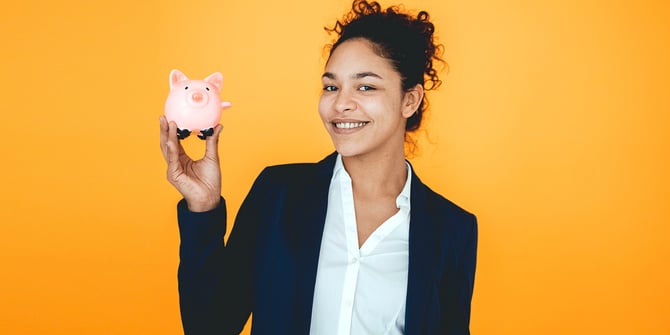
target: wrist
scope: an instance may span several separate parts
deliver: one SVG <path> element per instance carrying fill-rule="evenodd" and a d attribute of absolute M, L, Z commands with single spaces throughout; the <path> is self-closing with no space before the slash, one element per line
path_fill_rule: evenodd
<path fill-rule="evenodd" d="M 205 212 L 210 211 L 216 208 L 220 203 L 220 196 L 215 199 L 196 200 L 192 200 L 186 199 L 187 206 L 189 211 L 194 212 Z"/>

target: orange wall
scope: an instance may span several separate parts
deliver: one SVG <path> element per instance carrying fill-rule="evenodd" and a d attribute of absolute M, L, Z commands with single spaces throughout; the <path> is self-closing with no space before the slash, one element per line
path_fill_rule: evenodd
<path fill-rule="evenodd" d="M 224 190 L 233 215 L 258 172 L 267 164 L 318 159 L 333 149 L 317 115 L 323 45 L 328 39 L 321 27 L 340 17 L 350 1 L 142 1 L 8 1 L 0 11 L 2 130 L 0 177 L 0 265 L 0 334 L 180 334 L 176 283 L 178 237 L 174 207 L 179 195 L 167 184 L 158 144 L 158 120 L 168 88 L 168 71 L 175 67 L 198 79 L 219 70 L 225 77 L 223 97 L 234 102 L 234 108 L 224 112 L 222 145 Z M 670 61 L 670 7 L 667 1 L 508 1 L 410 1 L 407 8 L 426 7 L 435 19 L 451 70 L 440 90 L 431 96 L 433 108 L 419 158 L 412 159 L 418 172 L 433 188 L 479 215 L 480 249 L 472 322 L 473 334 L 670 334 L 670 254 L 668 200 L 670 196 Z M 197 139 L 188 139 L 188 150 L 198 156 L 203 150 Z"/>

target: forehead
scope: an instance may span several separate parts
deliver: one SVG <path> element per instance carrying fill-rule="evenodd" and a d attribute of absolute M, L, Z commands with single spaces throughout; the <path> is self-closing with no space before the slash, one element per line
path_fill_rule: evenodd
<path fill-rule="evenodd" d="M 399 76 L 391 64 L 389 60 L 378 55 L 369 41 L 360 38 L 356 38 L 341 43 L 332 53 L 326 65 L 326 72 L 332 73 L 337 77 L 350 75 L 363 72 L 373 72 L 383 76 L 383 78 Z"/>

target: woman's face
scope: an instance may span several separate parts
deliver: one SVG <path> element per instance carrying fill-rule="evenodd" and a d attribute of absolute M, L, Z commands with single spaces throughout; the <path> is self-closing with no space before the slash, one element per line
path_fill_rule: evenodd
<path fill-rule="evenodd" d="M 357 38 L 343 42 L 331 54 L 322 77 L 323 89 L 319 104 L 319 113 L 337 151 L 344 157 L 378 154 L 385 156 L 403 152 L 406 119 L 415 112 L 423 95 L 423 88 L 419 85 L 408 92 L 402 91 L 400 74 L 394 69 L 388 60 L 377 55 L 367 40 Z"/>

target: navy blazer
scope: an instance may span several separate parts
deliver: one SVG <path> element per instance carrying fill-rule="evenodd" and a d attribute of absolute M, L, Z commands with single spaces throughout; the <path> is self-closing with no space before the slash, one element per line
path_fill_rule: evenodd
<path fill-rule="evenodd" d="M 327 207 L 328 192 L 336 157 L 335 152 L 318 163 L 292 164 L 268 167 L 259 175 L 239 210 L 232 232 L 224 247 L 223 239 L 226 229 L 226 207 L 223 198 L 219 207 L 209 212 L 195 213 L 188 211 L 184 199 L 177 205 L 181 240 L 178 277 L 182 321 L 185 334 L 238 334 L 253 311 L 252 334 L 292 335 L 309 334 L 313 299 L 318 260 Z M 426 187 L 412 172 L 409 242 L 409 259 L 405 322 L 405 334 L 442 334 L 463 335 L 468 334 L 476 262 L 477 226 L 476 217 Z"/>

